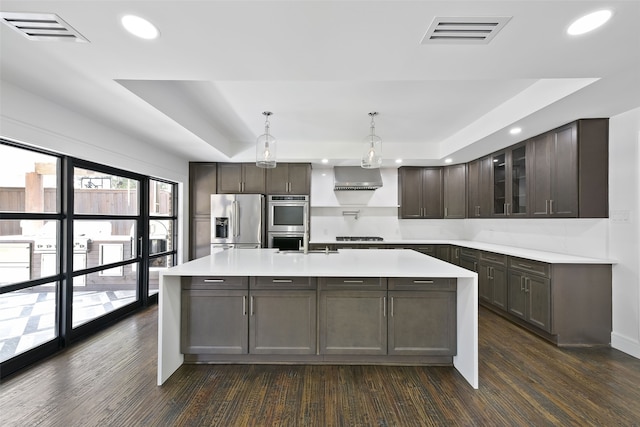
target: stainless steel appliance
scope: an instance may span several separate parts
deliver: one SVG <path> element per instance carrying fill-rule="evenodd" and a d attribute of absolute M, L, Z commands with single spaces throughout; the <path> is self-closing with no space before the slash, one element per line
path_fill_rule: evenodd
<path fill-rule="evenodd" d="M 269 248 L 277 248 L 281 250 L 297 250 L 305 247 L 305 233 L 308 233 L 309 209 L 309 195 L 269 195 L 268 200 L 267 216 L 268 218 L 267 235 L 268 239 L 267 243 Z"/>
<path fill-rule="evenodd" d="M 308 221 L 309 207 L 309 195 L 270 195 L 268 198 L 268 225 L 267 232 L 295 233 L 304 233 L 305 221 Z"/>
<path fill-rule="evenodd" d="M 263 226 L 264 222 L 264 196 L 259 194 L 216 194 L 211 196 L 211 250 L 217 249 L 238 248 L 259 248 L 263 246 L 264 236 Z"/>

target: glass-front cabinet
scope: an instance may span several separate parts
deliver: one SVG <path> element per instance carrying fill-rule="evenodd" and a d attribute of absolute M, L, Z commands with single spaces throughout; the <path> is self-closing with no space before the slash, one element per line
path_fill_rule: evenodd
<path fill-rule="evenodd" d="M 527 216 L 528 212 L 527 193 L 528 193 L 526 175 L 526 161 L 527 147 L 526 142 L 491 155 L 492 163 L 492 190 L 493 196 L 492 217 L 510 217 Z"/>

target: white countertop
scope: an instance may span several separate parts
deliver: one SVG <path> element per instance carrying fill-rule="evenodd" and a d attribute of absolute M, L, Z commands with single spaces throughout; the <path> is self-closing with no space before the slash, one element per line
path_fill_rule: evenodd
<path fill-rule="evenodd" d="M 367 244 L 374 244 L 382 245 L 386 244 L 399 245 L 444 244 L 454 245 L 471 249 L 481 250 L 543 262 L 554 264 L 616 264 L 616 261 L 610 260 L 585 257 L 559 253 L 520 248 L 511 246 L 493 244 L 473 241 L 459 240 L 395 240 L 373 241 L 345 241 L 327 240 L 319 241 L 313 240 L 309 244 L 346 244 L 350 245 Z"/>
<path fill-rule="evenodd" d="M 165 276 L 203 276 L 208 275 L 231 276 L 294 276 L 327 277 L 332 276 L 345 277 L 475 277 L 475 273 L 448 263 L 411 250 L 387 250 L 353 249 L 338 251 L 338 253 L 308 253 L 310 254 L 280 252 L 276 249 L 237 249 L 235 250 L 223 250 L 208 256 L 188 262 L 161 272 Z"/>

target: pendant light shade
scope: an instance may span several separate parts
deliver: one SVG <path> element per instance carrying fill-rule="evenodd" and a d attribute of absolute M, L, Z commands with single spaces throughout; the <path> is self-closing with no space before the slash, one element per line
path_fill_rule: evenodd
<path fill-rule="evenodd" d="M 380 168 L 382 163 L 381 138 L 375 134 L 375 128 L 374 117 L 379 113 L 375 112 L 370 112 L 369 115 L 371 118 L 370 129 L 370 133 L 365 139 L 365 150 L 361 162 L 361 167 L 369 169 L 376 168 Z"/>
<path fill-rule="evenodd" d="M 257 138 L 256 145 L 256 166 L 263 168 L 275 168 L 276 166 L 277 141 L 270 133 L 270 126 L 269 117 L 273 112 L 266 111 L 262 113 L 265 117 L 265 132 Z"/>

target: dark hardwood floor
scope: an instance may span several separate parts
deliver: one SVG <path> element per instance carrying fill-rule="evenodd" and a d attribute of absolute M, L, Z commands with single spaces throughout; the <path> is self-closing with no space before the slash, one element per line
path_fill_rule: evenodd
<path fill-rule="evenodd" d="M 121 322 L 49 359 L 4 380 L 0 386 L 0 426 L 430 426 L 640 426 L 640 360 L 608 348 L 582 349 L 559 349 L 484 309 L 480 308 L 480 390 L 473 390 L 453 367 L 231 365 L 184 365 L 161 387 L 156 387 L 157 333 L 157 306 Z"/>

